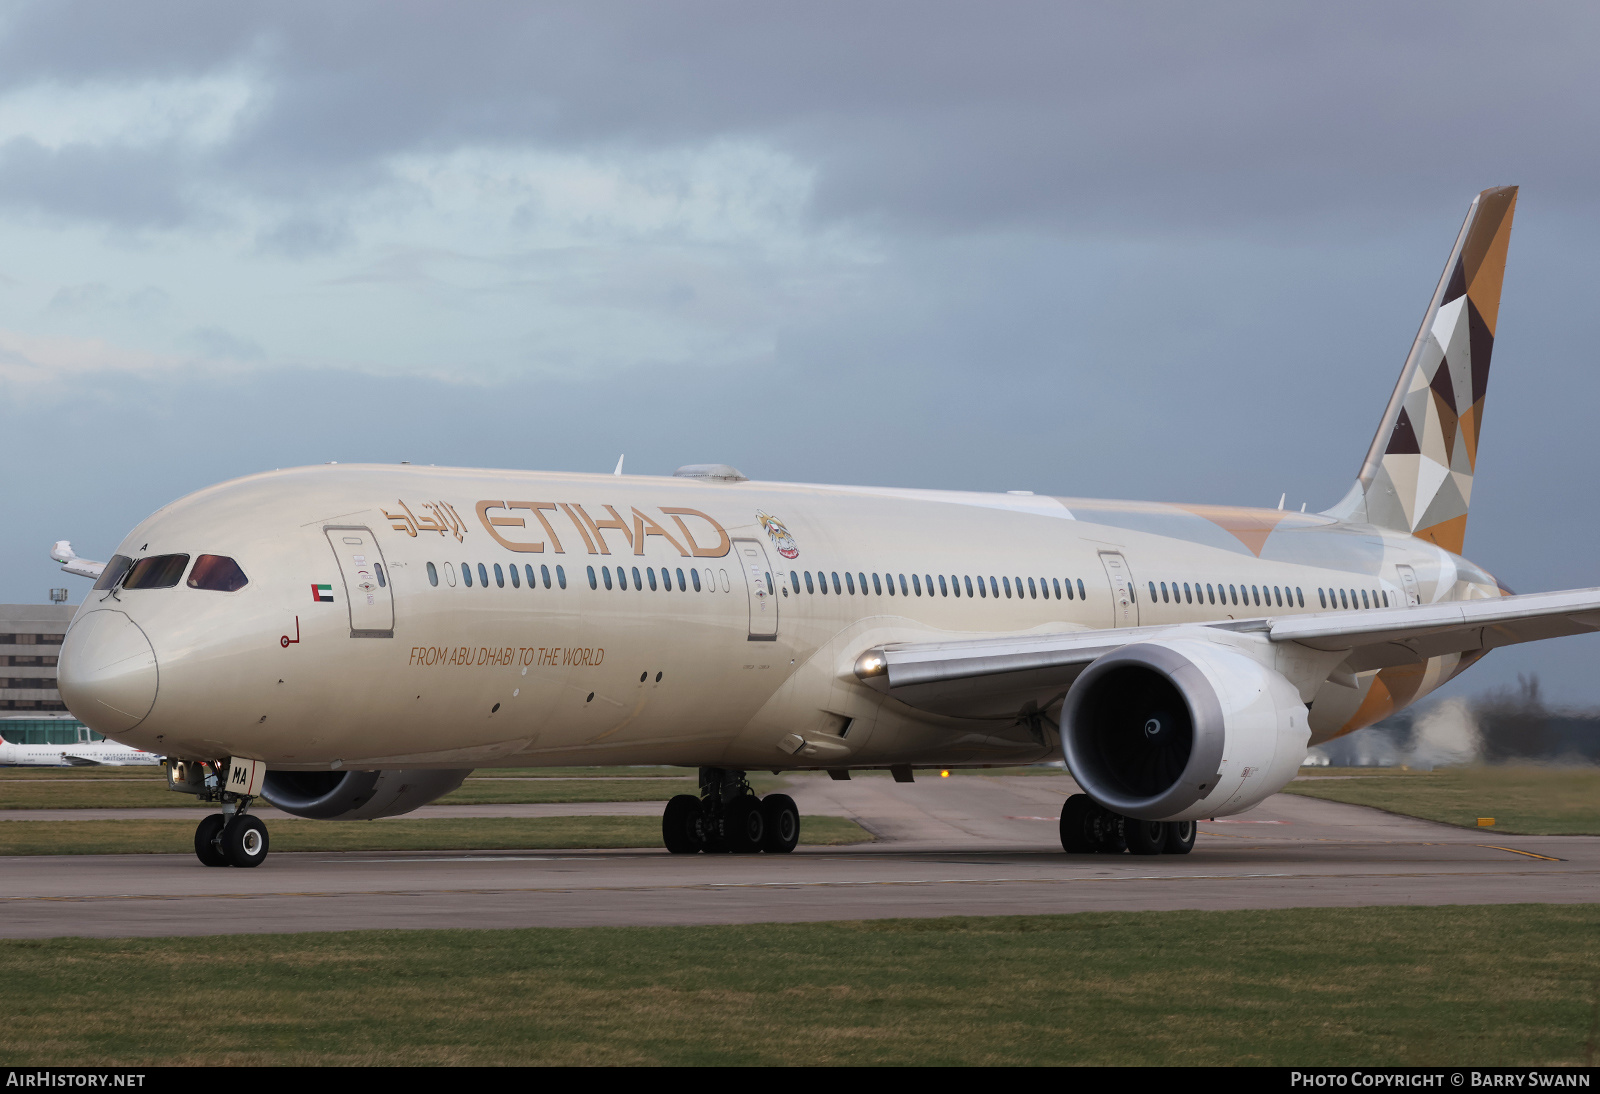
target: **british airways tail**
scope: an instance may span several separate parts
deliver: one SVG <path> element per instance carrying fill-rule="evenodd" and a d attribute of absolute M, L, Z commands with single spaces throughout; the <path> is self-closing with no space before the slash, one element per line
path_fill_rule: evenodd
<path fill-rule="evenodd" d="M 1517 186 L 1487 189 L 1474 198 L 1352 491 L 1327 514 L 1343 520 L 1408 532 L 1455 553 L 1462 552 Z"/>

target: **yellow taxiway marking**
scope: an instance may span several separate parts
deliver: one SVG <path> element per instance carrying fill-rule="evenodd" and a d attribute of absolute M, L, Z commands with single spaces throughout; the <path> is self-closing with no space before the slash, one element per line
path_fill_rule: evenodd
<path fill-rule="evenodd" d="M 1480 847 L 1508 852 L 1546 861 L 1558 862 L 1566 860 L 1557 857 L 1547 856 L 1523 850 L 1495 845 L 1473 845 Z"/>

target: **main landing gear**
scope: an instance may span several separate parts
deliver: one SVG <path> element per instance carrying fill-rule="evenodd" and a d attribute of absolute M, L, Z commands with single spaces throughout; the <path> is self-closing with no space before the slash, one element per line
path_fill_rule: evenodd
<path fill-rule="evenodd" d="M 1197 828 L 1195 821 L 1166 822 L 1142 820 L 1111 812 L 1081 793 L 1069 797 L 1063 805 L 1060 820 L 1060 836 L 1064 850 L 1069 853 L 1098 853 L 1119 854 L 1125 851 L 1136 855 L 1187 854 L 1193 849 Z"/>
<path fill-rule="evenodd" d="M 759 799 L 749 787 L 743 771 L 710 767 L 699 769 L 700 797 L 686 794 L 675 796 L 668 802 L 663 815 L 663 838 L 666 848 L 674 854 L 691 854 L 699 852 L 748 854 L 762 852 L 784 854 L 793 851 L 799 840 L 800 817 L 794 802 L 788 795 L 771 794 Z"/>

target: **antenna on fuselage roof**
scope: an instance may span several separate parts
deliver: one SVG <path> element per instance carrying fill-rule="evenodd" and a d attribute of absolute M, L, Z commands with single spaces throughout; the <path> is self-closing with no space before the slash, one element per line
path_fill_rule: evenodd
<path fill-rule="evenodd" d="M 619 459 L 613 473 L 616 477 L 622 475 L 623 463 L 626 454 L 619 455 L 619 456 Z"/>
<path fill-rule="evenodd" d="M 1286 492 L 1280 494 L 1280 500 L 1276 508 L 1280 511 L 1284 510 L 1286 499 Z"/>

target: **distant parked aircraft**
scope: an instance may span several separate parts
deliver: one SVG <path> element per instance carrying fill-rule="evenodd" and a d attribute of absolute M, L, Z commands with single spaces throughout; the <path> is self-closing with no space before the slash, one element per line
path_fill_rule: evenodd
<path fill-rule="evenodd" d="M 66 744 L 18 744 L 0 739 L 0 766 L 93 766 L 158 765 L 162 761 L 159 755 L 106 740 Z"/>

